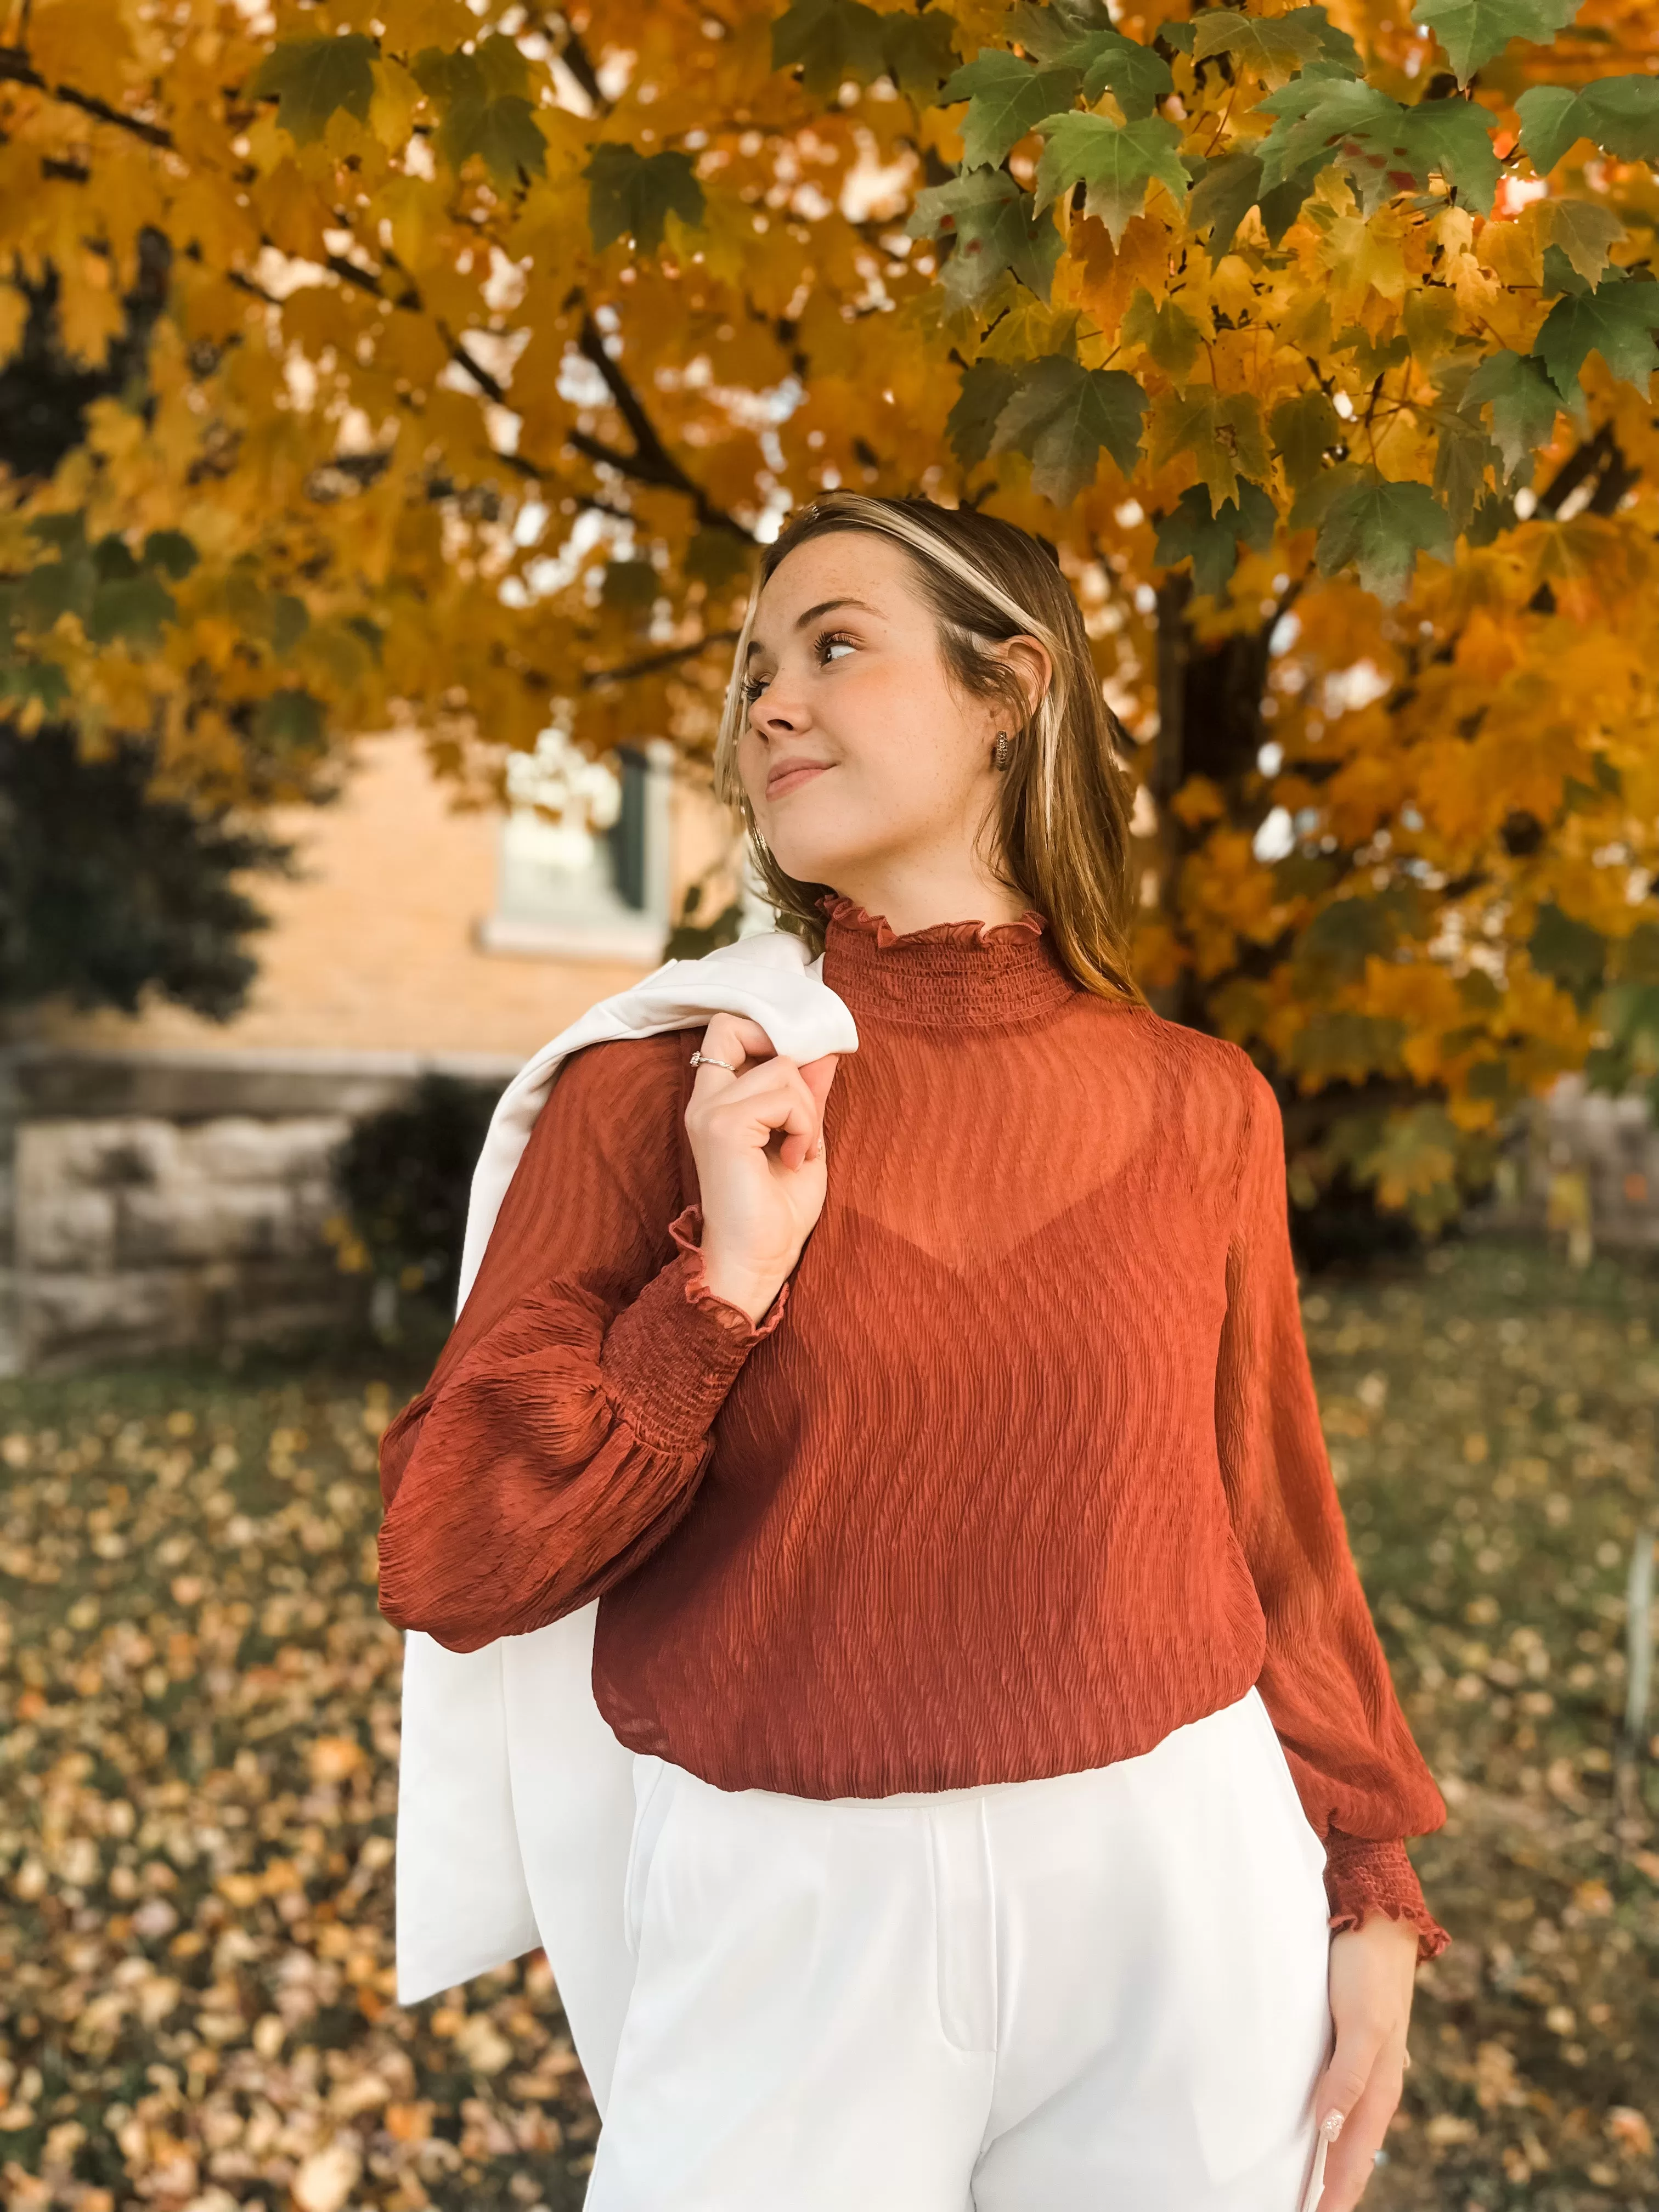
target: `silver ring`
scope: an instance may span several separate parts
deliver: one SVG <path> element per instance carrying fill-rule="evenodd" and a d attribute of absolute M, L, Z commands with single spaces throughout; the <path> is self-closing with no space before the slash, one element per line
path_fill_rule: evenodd
<path fill-rule="evenodd" d="M 689 1063 L 693 1066 L 704 1063 L 720 1066 L 733 1073 L 738 1072 L 734 1065 L 698 1050 L 690 1056 Z"/>

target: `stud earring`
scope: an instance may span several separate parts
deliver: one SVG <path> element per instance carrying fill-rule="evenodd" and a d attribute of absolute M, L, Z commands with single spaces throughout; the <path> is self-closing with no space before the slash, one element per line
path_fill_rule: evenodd
<path fill-rule="evenodd" d="M 1007 734 L 1003 732 L 998 732 L 994 750 L 994 761 L 997 770 L 1006 770 L 1011 757 L 1011 749 Z"/>

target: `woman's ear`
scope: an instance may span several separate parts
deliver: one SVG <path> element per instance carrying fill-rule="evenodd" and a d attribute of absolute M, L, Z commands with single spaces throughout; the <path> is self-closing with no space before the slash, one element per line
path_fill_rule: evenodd
<path fill-rule="evenodd" d="M 1002 642 L 999 655 L 1010 665 L 1018 682 L 1025 702 L 1024 720 L 1029 721 L 1036 714 L 1052 682 L 1054 668 L 1048 651 L 1039 640 L 1026 634 Z"/>

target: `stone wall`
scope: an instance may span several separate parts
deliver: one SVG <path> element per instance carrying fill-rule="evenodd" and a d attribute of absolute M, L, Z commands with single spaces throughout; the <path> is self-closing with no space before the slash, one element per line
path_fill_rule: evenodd
<path fill-rule="evenodd" d="M 504 1088 L 520 1062 L 498 1056 L 258 1051 L 120 1053 L 32 1044 L 0 1049 L 0 1374 L 63 1372 L 97 1364 L 304 1338 L 362 1318 L 362 1279 L 342 1274 L 324 1226 L 337 1209 L 331 1158 L 356 1120 L 401 1099 L 423 1071 L 442 1071 Z M 1561 1235 L 1580 1261 L 1597 1245 L 1659 1249 L 1659 1138 L 1644 1101 L 1596 1097 L 1570 1077 L 1516 1117 L 1496 1197 L 1469 1217 L 1470 1228 Z"/>
<path fill-rule="evenodd" d="M 337 1327 L 360 1313 L 363 1286 L 339 1271 L 324 1225 L 337 1208 L 331 1159 L 356 1120 L 402 1097 L 419 1074 L 432 1068 L 505 1085 L 519 1063 L 489 1057 L 258 1053 L 124 1054 L 34 1046 L 0 1051 L 0 1372 L 50 1373 L 171 1352 L 289 1341 Z"/>

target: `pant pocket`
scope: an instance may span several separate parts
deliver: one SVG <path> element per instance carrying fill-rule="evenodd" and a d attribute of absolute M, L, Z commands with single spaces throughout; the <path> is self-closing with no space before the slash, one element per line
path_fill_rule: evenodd
<path fill-rule="evenodd" d="M 1306 1818 L 1282 1746 L 1261 1700 L 1253 1695 L 1227 1742 L 1216 1739 L 1217 1790 L 1205 1803 L 1212 1870 L 1184 1930 L 1192 1984 L 1194 2107 L 1206 2168 L 1212 2187 L 1228 2186 L 1260 2163 L 1295 2156 L 1298 2145 L 1311 2146 L 1311 2093 L 1328 2048 L 1328 1935 L 1323 1889 L 1323 1847 Z"/>
<path fill-rule="evenodd" d="M 629 1952 L 637 1960 L 647 1885 L 673 1793 L 673 1782 L 679 1771 L 656 1754 L 635 1754 L 634 1766 L 635 1811 L 629 1844 L 623 1894 L 624 1938 Z"/>
<path fill-rule="evenodd" d="M 1322 1898 L 1327 1854 L 1325 1844 L 1308 1819 L 1288 1758 L 1258 1689 L 1254 1687 L 1245 1694 L 1264 1743 L 1271 1747 L 1267 1759 L 1283 1810 L 1287 1830 L 1316 1880 Z"/>

